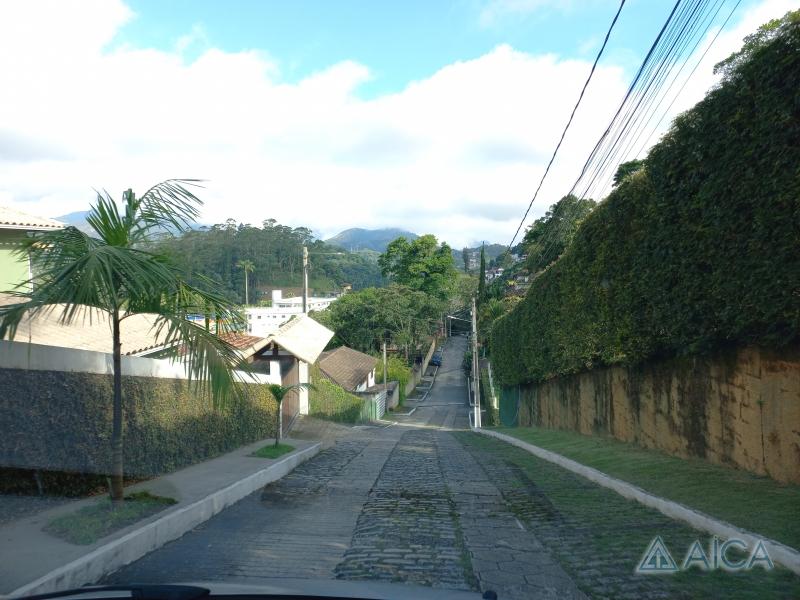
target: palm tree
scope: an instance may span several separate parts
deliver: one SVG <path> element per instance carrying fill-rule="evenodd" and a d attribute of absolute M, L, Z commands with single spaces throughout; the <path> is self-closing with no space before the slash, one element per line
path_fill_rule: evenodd
<path fill-rule="evenodd" d="M 232 368 L 245 368 L 233 347 L 211 332 L 188 321 L 185 316 L 198 313 L 216 321 L 216 334 L 235 330 L 244 324 L 236 308 L 219 292 L 190 285 L 164 255 L 147 250 L 155 235 L 186 231 L 198 216 L 201 201 L 188 189 L 197 185 L 197 180 L 169 180 L 152 187 L 138 199 L 131 190 L 124 191 L 121 209 L 107 193 L 98 193 L 96 205 L 92 207 L 86 219 L 93 232 L 90 236 L 72 226 L 27 240 L 20 252 L 29 254 L 36 274 L 26 286 L 32 293 L 16 292 L 20 301 L 0 308 L 0 340 L 7 335 L 12 339 L 21 320 L 44 311 L 60 310 L 60 319 L 67 324 L 78 318 L 84 307 L 90 307 L 108 318 L 113 345 L 113 410 L 111 448 L 111 495 L 115 505 L 123 500 L 123 416 L 120 324 L 123 320 L 135 314 L 147 313 L 157 316 L 152 333 L 158 341 L 175 350 L 173 358 L 186 366 L 190 383 L 202 394 L 209 389 L 216 404 L 241 391 Z"/>
<path fill-rule="evenodd" d="M 254 263 L 249 260 L 244 259 L 237 262 L 237 267 L 243 270 L 245 279 L 245 305 L 249 305 L 248 282 L 248 274 L 254 271 L 255 267 Z"/>
<path fill-rule="evenodd" d="M 314 387 L 307 383 L 298 383 L 289 385 L 269 384 L 268 388 L 273 397 L 276 401 L 277 405 L 276 426 L 275 446 L 277 447 L 282 436 L 282 415 L 281 408 L 282 402 L 287 394 L 293 390 L 310 389 Z"/>

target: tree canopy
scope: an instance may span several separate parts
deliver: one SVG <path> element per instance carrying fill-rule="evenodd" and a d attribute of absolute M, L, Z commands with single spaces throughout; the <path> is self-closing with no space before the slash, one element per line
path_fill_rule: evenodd
<path fill-rule="evenodd" d="M 595 201 L 591 199 L 580 199 L 571 194 L 564 197 L 550 207 L 544 216 L 538 219 L 527 229 L 522 244 L 528 256 L 527 266 L 534 273 L 542 270 L 558 258 L 570 244 L 580 224 L 596 205 Z"/>
<path fill-rule="evenodd" d="M 258 301 L 257 289 L 268 287 L 298 287 L 302 285 L 302 245 L 308 246 L 310 255 L 310 287 L 326 291 L 338 289 L 344 284 L 352 284 L 355 289 L 384 283 L 375 259 L 364 253 L 346 251 L 314 239 L 310 230 L 303 227 L 294 228 L 278 224 L 274 219 L 267 219 L 259 227 L 230 220 L 204 229 L 187 231 L 181 236 L 162 239 L 154 244 L 154 249 L 171 257 L 172 261 L 187 273 L 192 282 L 201 277 L 215 281 L 231 300 L 244 301 L 245 277 L 249 276 L 251 301 Z M 238 263 L 252 265 L 252 269 L 237 268 Z"/>
<path fill-rule="evenodd" d="M 409 357 L 423 338 L 434 333 L 440 322 L 445 305 L 443 301 L 420 291 L 394 284 L 383 288 L 369 288 L 347 294 L 341 297 L 325 311 L 311 314 L 315 319 L 336 332 L 335 344 L 343 344 L 363 352 L 379 351 L 383 340 L 403 349 Z"/>
<path fill-rule="evenodd" d="M 410 242 L 404 237 L 397 238 L 389 244 L 386 251 L 380 256 L 378 261 L 382 274 L 396 284 L 428 294 L 444 301 L 449 295 L 457 274 L 451 248 L 445 243 L 439 245 L 435 236 L 426 234 Z"/>

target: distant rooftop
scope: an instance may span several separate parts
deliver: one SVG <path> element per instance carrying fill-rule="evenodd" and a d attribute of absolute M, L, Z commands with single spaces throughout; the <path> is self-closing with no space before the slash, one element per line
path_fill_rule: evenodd
<path fill-rule="evenodd" d="M 46 218 L 33 216 L 11 208 L 0 206 L 0 228 L 5 229 L 20 229 L 38 231 L 63 229 L 66 225 L 61 222 Z"/>
<path fill-rule="evenodd" d="M 63 323 L 64 305 L 56 304 L 44 309 L 31 319 L 30 312 L 24 316 L 18 327 L 14 341 L 109 353 L 112 353 L 112 331 L 109 313 L 98 309 L 86 306 L 79 306 L 74 317 L 70 323 Z M 127 316 L 121 323 L 122 354 L 127 355 L 137 354 L 160 348 L 166 342 L 166 331 L 159 332 L 156 323 L 158 316 L 153 314 L 137 314 Z M 7 303 L 8 297 L 0 297 L 2 303 Z"/>
<path fill-rule="evenodd" d="M 319 360 L 319 366 L 325 376 L 346 390 L 351 391 L 355 390 L 361 383 L 367 379 L 371 371 L 376 367 L 377 359 L 371 356 L 353 349 L 346 346 L 339 347 L 322 353 Z"/>

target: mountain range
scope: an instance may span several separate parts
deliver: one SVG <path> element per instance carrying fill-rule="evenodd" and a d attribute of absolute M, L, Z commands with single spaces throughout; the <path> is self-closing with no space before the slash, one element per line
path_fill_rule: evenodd
<path fill-rule="evenodd" d="M 419 238 L 418 234 L 399 228 L 383 228 L 377 229 L 351 228 L 341 232 L 334 236 L 324 240 L 328 244 L 340 247 L 346 250 L 370 254 L 384 252 L 389 243 L 399 237 L 404 237 L 410 241 Z M 74 226 L 80 230 L 90 234 L 91 230 L 86 222 L 86 217 L 89 211 L 78 211 L 55 217 L 55 219 L 66 224 Z M 487 244 L 485 248 L 487 262 L 501 253 L 506 248 L 498 244 Z M 462 257 L 462 250 L 453 248 L 453 255 L 457 265 L 461 265 Z M 468 251 L 478 251 L 480 247 L 468 248 Z"/>
<path fill-rule="evenodd" d="M 357 251 L 370 250 L 382 253 L 385 251 L 389 243 L 399 237 L 404 237 L 410 241 L 418 238 L 418 235 L 409 231 L 397 228 L 370 229 L 356 228 L 350 228 L 328 239 L 324 240 L 328 244 L 337 246 L 350 251 Z"/>

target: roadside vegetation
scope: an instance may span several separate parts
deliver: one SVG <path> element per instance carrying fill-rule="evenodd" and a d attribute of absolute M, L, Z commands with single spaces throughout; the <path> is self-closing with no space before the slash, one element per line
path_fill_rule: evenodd
<path fill-rule="evenodd" d="M 387 359 L 387 381 L 398 381 L 399 389 L 399 397 L 398 402 L 401 407 L 406 399 L 406 393 L 405 389 L 412 376 L 412 371 L 405 360 L 395 356 L 389 356 Z M 383 358 L 379 354 L 378 358 L 379 362 L 376 368 L 376 383 L 383 383 Z"/>
<path fill-rule="evenodd" d="M 126 495 L 122 504 L 116 505 L 108 498 L 72 513 L 54 518 L 44 527 L 44 531 L 73 544 L 82 545 L 89 545 L 114 532 L 155 514 L 176 503 L 173 498 L 155 496 L 146 491 Z"/>
<path fill-rule="evenodd" d="M 758 534 L 766 536 L 795 548 L 800 548 L 800 520 L 786 518 L 792 514 L 797 514 L 800 503 L 800 486 L 780 483 L 768 477 L 755 475 L 742 470 L 711 464 L 703 459 L 674 457 L 659 451 L 647 449 L 606 437 L 587 436 L 574 432 L 531 427 L 509 428 L 500 427 L 498 431 L 554 452 L 639 487 L 650 493 L 679 503 Z"/>
<path fill-rule="evenodd" d="M 349 393 L 323 376 L 318 366 L 314 365 L 310 370 L 310 378 L 313 386 L 309 391 L 309 415 L 314 417 L 342 423 L 355 424 L 370 420 L 366 410 L 364 399 Z"/>
<path fill-rule="evenodd" d="M 112 411 L 109 451 L 110 455 L 111 497 L 116 504 L 123 502 L 123 423 L 125 419 L 123 402 L 121 321 L 131 315 L 146 314 L 153 317 L 153 336 L 167 347 L 181 350 L 172 357 L 185 366 L 197 395 L 209 395 L 219 405 L 242 392 L 232 372 L 236 368 L 247 369 L 235 350 L 218 335 L 242 329 L 244 321 L 237 309 L 206 280 L 199 286 L 188 282 L 182 271 L 163 254 L 143 250 L 154 238 L 166 231 L 185 232 L 198 216 L 203 202 L 193 194 L 194 180 L 168 180 L 154 186 L 138 197 L 129 189 L 123 195 L 121 206 L 108 195 L 98 193 L 96 202 L 86 217 L 91 235 L 71 226 L 26 239 L 19 249 L 20 255 L 29 258 L 33 275 L 24 288 L 34 290 L 29 294 L 15 291 L 17 302 L 0 307 L 0 338 L 13 339 L 22 320 L 55 309 L 64 323 L 70 324 L 85 316 L 84 308 L 95 309 L 95 318 L 107 319 L 112 350 L 113 387 L 106 400 Z M 198 314 L 216 320 L 215 331 L 195 325 L 185 318 L 190 314 Z"/>
<path fill-rule="evenodd" d="M 289 453 L 296 449 L 292 445 L 284 443 L 278 443 L 276 444 L 270 444 L 263 447 L 254 452 L 252 456 L 263 458 L 274 459 Z"/>

